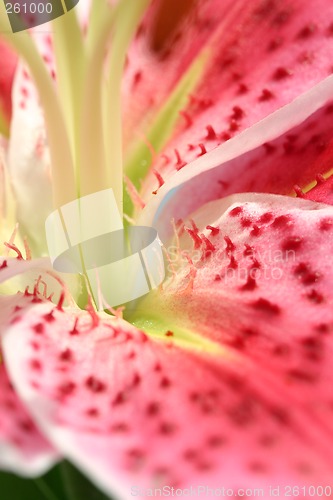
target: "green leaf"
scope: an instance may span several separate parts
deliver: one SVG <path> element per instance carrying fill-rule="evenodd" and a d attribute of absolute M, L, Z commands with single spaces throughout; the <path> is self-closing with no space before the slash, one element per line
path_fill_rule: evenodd
<path fill-rule="evenodd" d="M 44 476 L 40 478 L 32 479 L 23 478 L 7 472 L 0 472 L 0 495 L 2 499 L 33 500 L 67 500 L 67 497 L 62 487 L 59 466 L 56 466 Z"/>
<path fill-rule="evenodd" d="M 63 461 L 42 477 L 29 479 L 20 477 L 10 473 L 0 471 L 0 498 L 4 500 L 86 500 L 113 500 L 109 497 L 107 497 L 101 492 L 69 462 Z"/>
<path fill-rule="evenodd" d="M 67 495 L 66 500 L 81 500 L 85 499 L 94 500 L 112 500 L 111 498 L 106 496 L 99 490 L 79 471 L 70 463 L 64 460 L 60 465 L 63 481 L 66 491 Z"/>

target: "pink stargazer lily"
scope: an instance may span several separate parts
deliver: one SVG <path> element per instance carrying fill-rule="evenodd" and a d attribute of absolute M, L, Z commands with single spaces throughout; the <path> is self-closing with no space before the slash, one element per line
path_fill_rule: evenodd
<path fill-rule="evenodd" d="M 333 128 L 333 5 L 329 0 L 181 1 L 174 0 L 140 1 L 132 18 L 133 0 L 93 3 L 90 13 L 80 1 L 85 35 L 78 28 L 74 11 L 54 22 L 54 29 L 8 36 L 0 46 L 2 64 L 9 69 L 0 82 L 3 123 L 11 126 L 8 138 L 2 126 L 4 159 L 1 238 L 7 242 L 0 263 L 0 280 L 3 285 L 0 301 L 1 347 L 0 384 L 0 467 L 29 477 L 40 474 L 65 457 L 108 494 L 127 499 L 134 495 L 148 498 L 155 489 L 166 485 L 186 491 L 199 485 L 229 489 L 230 497 L 262 487 L 264 499 L 270 496 L 269 487 L 303 487 L 301 496 L 321 497 L 319 486 L 330 486 L 333 469 L 332 379 L 333 283 L 333 223 L 331 167 Z M 83 194 L 99 179 L 113 166 L 111 182 L 120 205 L 122 179 L 113 167 L 123 162 L 131 201 L 123 203 L 127 218 L 141 225 L 155 225 L 166 247 L 166 261 L 170 272 L 163 286 L 126 308 L 123 316 L 96 312 L 74 276 L 70 282 L 53 271 L 47 258 L 43 223 L 52 209 L 52 189 L 56 204 L 64 198 L 74 167 L 79 170 Z M 120 143 L 118 83 L 127 51 L 122 83 L 123 154 Z M 8 92 L 16 59 L 15 50 L 27 60 L 18 64 L 10 102 Z M 21 226 L 14 239 L 9 235 L 17 220 Z M 126 45 L 132 32 L 137 32 L 128 50 Z M 110 61 L 104 61 L 106 49 L 111 50 Z M 0 25 L 2 32 L 6 21 L 2 11 Z M 43 59 L 30 43 L 33 38 Z"/>

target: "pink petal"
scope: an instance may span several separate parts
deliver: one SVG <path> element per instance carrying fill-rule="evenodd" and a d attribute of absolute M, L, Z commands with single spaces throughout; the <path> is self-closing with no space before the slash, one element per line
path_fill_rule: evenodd
<path fill-rule="evenodd" d="M 333 179 L 331 176 L 329 179 L 325 180 L 323 177 L 319 176 L 317 181 L 315 187 L 302 196 L 306 199 L 308 199 L 322 203 L 333 204 Z"/>
<path fill-rule="evenodd" d="M 269 498 L 268 485 L 303 484 L 329 484 L 332 471 L 331 422 L 326 418 L 331 408 L 330 388 L 329 337 L 319 332 L 311 334 L 323 345 L 324 359 L 320 362 L 315 358 L 319 351 L 307 339 L 311 318 L 295 330 L 298 318 L 305 319 L 303 308 L 293 314 L 285 308 L 287 330 L 281 329 L 281 319 L 259 308 L 245 306 L 237 311 L 234 303 L 227 316 L 220 314 L 207 288 L 202 295 L 211 298 L 211 304 L 222 335 L 228 327 L 233 312 L 240 322 L 242 309 L 245 313 L 244 321 L 265 319 L 266 331 L 249 338 L 248 350 L 242 351 L 225 339 L 225 347 L 213 354 L 192 350 L 182 350 L 174 344 L 171 330 L 166 333 L 166 342 L 148 338 L 139 331 L 122 321 L 75 311 L 62 311 L 49 304 L 34 305 L 25 298 L 27 309 L 12 313 L 12 324 L 6 329 L 3 342 L 6 361 L 15 387 L 34 418 L 56 447 L 108 493 L 128 500 L 132 486 L 148 487 L 168 485 L 182 488 L 203 484 L 239 488 L 262 486 L 265 490 L 264 498 Z M 305 299 L 311 317 L 313 308 L 319 307 L 322 321 L 332 313 L 324 305 L 318 306 Z M 221 284 L 211 280 L 208 266 L 207 284 L 220 299 Z M 204 302 L 202 319 L 197 320 L 196 330 L 203 332 L 207 317 Z M 285 344 L 292 350 L 289 355 L 272 354 Z M 170 328 L 178 329 L 180 322 L 171 315 Z M 194 291 L 186 300 L 195 302 L 199 292 Z M 301 210 L 294 209 L 297 221 L 302 215 Z M 255 211 L 261 216 L 262 202 Z M 233 297 L 230 290 L 229 302 L 224 305 L 225 310 Z M 267 300 L 273 292 L 264 292 Z M 182 300 L 180 292 L 176 298 Z"/>
<path fill-rule="evenodd" d="M 333 138 L 332 119 L 333 80 L 331 76 L 294 101 L 243 132 L 233 139 L 222 145 L 171 176 L 152 198 L 140 216 L 140 223 L 149 224 L 153 223 L 158 227 L 161 237 L 171 233 L 170 220 L 185 217 L 198 208 L 209 201 L 224 197 L 237 192 L 266 192 L 292 195 L 296 183 L 302 187 L 315 180 L 317 174 L 327 172 L 331 167 L 331 142 Z"/>
<path fill-rule="evenodd" d="M 333 179 L 330 175 L 325 178 L 321 175 L 321 172 L 330 173 L 333 154 L 333 141 L 331 140 L 322 154 L 317 158 L 316 165 L 314 165 L 314 170 L 320 173 L 316 177 L 316 182 L 314 186 L 304 194 L 302 196 L 306 199 L 310 199 L 317 202 L 329 204 L 333 205 Z"/>
<path fill-rule="evenodd" d="M 49 258 L 43 258 L 30 260 L 26 260 L 19 258 L 8 258 L 0 257 L 0 283 L 3 283 L 15 276 L 22 274 L 29 271 L 44 272 L 52 269 L 51 264 Z"/>
<path fill-rule="evenodd" d="M 34 476 L 42 474 L 51 467 L 58 459 L 58 455 L 46 439 L 42 436 L 32 420 L 29 414 L 15 392 L 9 379 L 4 361 L 1 359 L 0 367 L 0 468 L 26 476 Z M 0 326 L 2 335 L 3 331 L 4 318 L 11 309 L 19 310 L 21 301 L 18 297 L 8 298 L 2 297 L 0 301 L 0 309 L 1 319 Z"/>
<path fill-rule="evenodd" d="M 22 289 L 17 291 L 23 291 L 29 286 L 29 292 L 32 293 L 39 276 L 43 277 L 45 282 L 50 281 L 52 279 L 53 289 L 56 282 L 56 291 L 62 291 L 59 283 L 54 278 L 50 278 L 46 273 L 52 269 L 50 259 L 46 257 L 38 259 L 26 260 L 22 258 L 16 258 L 16 259 L 4 257 L 0 257 L 0 283 L 4 283 L 12 278 L 16 276 L 21 276 L 21 281 Z M 42 292 L 47 293 L 47 284 L 45 283 L 45 288 Z M 26 275 L 28 272 L 31 274 Z M 49 291 L 48 295 L 50 295 Z"/>
<path fill-rule="evenodd" d="M 175 22 L 174 32 L 165 39 L 165 52 L 154 49 L 152 30 L 156 32 L 156 16 L 145 22 L 130 53 L 125 85 L 125 117 L 131 115 L 125 128 L 126 134 L 132 133 L 131 119 L 137 129 L 141 119 L 143 128 L 149 123 L 152 111 L 162 104 L 201 49 L 209 49 L 210 61 L 199 86 L 189 100 L 189 104 L 180 118 L 178 126 L 173 137 L 154 166 L 166 178 L 180 166 L 174 151 L 179 151 L 182 163 L 190 163 L 202 153 L 201 143 L 208 152 L 224 141 L 250 126 L 312 87 L 332 72 L 331 55 L 333 40 L 332 34 L 333 6 L 326 0 L 315 2 L 305 2 L 301 0 L 258 0 L 247 2 L 241 0 L 221 2 L 217 0 L 196 2 L 183 22 Z"/>
<path fill-rule="evenodd" d="M 151 307 L 154 311 L 158 305 L 162 312 L 171 309 L 178 319 L 182 320 L 186 326 L 199 324 L 202 331 L 218 342 L 234 342 L 237 335 L 245 329 L 265 330 L 265 337 L 280 336 L 282 342 L 299 336 L 304 337 L 330 330 L 333 326 L 332 304 L 333 300 L 331 263 L 333 256 L 330 250 L 333 236 L 333 207 L 309 201 L 282 196 L 258 194 L 241 194 L 207 204 L 196 212 L 191 220 L 179 225 L 180 247 L 187 251 L 192 265 L 182 256 L 182 268 L 165 283 L 163 293 L 152 295 L 141 306 L 145 309 L 151 300 L 157 302 Z M 170 245 L 170 263 L 176 266 L 175 247 Z M 249 346 L 257 346 L 257 340 L 250 339 Z M 191 290 L 185 290 L 191 283 Z M 264 339 L 258 335 L 259 342 Z"/>
<path fill-rule="evenodd" d="M 216 5 L 216 1 L 206 2 L 195 2 L 191 0 L 185 0 L 181 3 L 174 0 L 167 2 L 163 0 L 153 4 L 139 28 L 128 54 L 123 86 L 124 137 L 126 146 L 139 139 L 138 130 L 141 128 L 145 129 L 168 98 L 182 76 L 190 66 L 202 49 L 209 41 L 216 30 L 218 23 L 223 17 L 231 2 L 228 0 L 215 11 L 217 15 L 214 24 L 214 30 L 199 29 L 200 19 L 196 19 L 199 12 L 202 18 L 207 18 L 208 24 L 212 19 L 212 11 Z"/>
<path fill-rule="evenodd" d="M 3 115 L 4 120 L 9 124 L 11 118 L 12 108 L 12 85 L 15 71 L 17 63 L 17 57 L 7 45 L 0 39 L 0 55 L 1 63 L 0 86 L 0 114 Z"/>
<path fill-rule="evenodd" d="M 10 138 L 8 149 L 8 164 L 10 177 L 17 202 L 17 215 L 22 233 L 28 236 L 31 247 L 38 256 L 46 252 L 45 229 L 45 220 L 52 209 L 52 199 L 50 162 L 43 114 L 35 87 L 25 66 L 21 64 L 17 70 L 13 92 L 13 115 Z M 51 61 L 50 56 L 46 56 L 48 61 Z"/>
<path fill-rule="evenodd" d="M 58 454 L 40 433 L 20 400 L 14 391 L 8 377 L 7 370 L 0 350 L 0 468 L 12 471 L 22 475 L 34 476 L 43 474 L 47 470 L 58 460 Z M 16 276 L 32 270 L 42 272 L 50 268 L 49 258 L 28 261 L 21 259 L 8 258 L 0 257 L 0 284 Z M 22 299 L 18 296 L 8 297 L 1 296 L 0 301 L 0 338 L 3 333 L 9 314 L 12 310 L 20 311 Z M 37 301 L 37 297 L 32 297 Z"/>
<path fill-rule="evenodd" d="M 21 61 L 17 68 L 13 89 L 13 115 L 11 126 L 7 160 L 11 182 L 17 203 L 17 216 L 21 232 L 28 237 L 30 245 L 36 257 L 47 253 L 47 248 L 45 236 L 45 219 L 52 210 L 51 166 L 44 119 L 44 114 L 40 104 L 38 92 L 29 70 L 30 69 Z M 31 30 L 28 36 L 32 36 L 48 70 L 52 78 L 56 81 L 56 65 L 53 48 L 53 40 L 49 25 L 43 25 L 43 29 L 38 28 Z"/>

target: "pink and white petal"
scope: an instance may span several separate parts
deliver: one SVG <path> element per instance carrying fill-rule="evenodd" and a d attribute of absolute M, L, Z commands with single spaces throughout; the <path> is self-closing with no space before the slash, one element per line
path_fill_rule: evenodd
<path fill-rule="evenodd" d="M 124 141 L 128 152 L 128 147 L 139 139 L 138 130 L 144 131 L 167 100 L 184 73 L 188 70 L 195 59 L 212 38 L 229 9 L 232 2 L 228 0 L 216 8 L 218 2 L 214 0 L 209 2 L 195 2 L 187 0 L 181 3 L 176 0 L 165 1 L 161 0 L 152 4 L 140 26 L 133 42 L 129 50 L 123 84 Z M 210 30 L 204 27 L 205 22 L 210 26 Z M 163 80 L 159 77 L 163 73 Z"/>
<path fill-rule="evenodd" d="M 46 218 L 52 210 L 52 203 L 51 170 L 50 161 L 43 110 L 40 105 L 38 92 L 27 66 L 21 61 L 17 68 L 14 81 L 12 94 L 13 106 L 13 113 L 10 132 L 10 138 L 7 157 L 10 177 L 17 204 L 17 217 L 22 234 L 28 236 L 29 242 L 36 257 L 47 255 L 47 249 L 44 224 Z M 30 33 L 37 47 L 52 78 L 56 81 L 56 65 L 53 47 L 52 31 L 49 25 L 43 25 L 43 31 L 39 28 L 33 29 Z"/>
<path fill-rule="evenodd" d="M 13 92 L 13 113 L 8 151 L 8 165 L 10 177 L 17 203 L 17 219 L 20 224 L 21 233 L 28 237 L 31 247 L 36 256 L 46 255 L 45 220 L 52 209 L 52 198 L 50 164 L 43 113 L 40 107 L 37 94 L 34 85 L 25 66 L 21 64 L 18 69 L 16 74 Z"/>
<path fill-rule="evenodd" d="M 147 324 L 158 325 L 163 317 L 176 326 L 194 331 L 238 352 L 246 365 L 248 361 L 255 364 L 258 378 L 264 380 L 270 373 L 269 391 L 275 383 L 289 384 L 293 397 L 293 402 L 302 401 L 310 415 L 309 428 L 319 425 L 328 432 L 327 441 L 332 442 L 330 381 L 332 376 L 331 368 L 332 344 L 330 334 L 333 330 L 332 252 L 333 234 L 333 207 L 306 200 L 270 195 L 247 195 L 243 194 L 211 203 L 199 210 L 180 232 L 180 248 L 188 252 L 187 256 L 180 254 L 184 269 L 179 270 L 175 261 L 175 247 L 170 248 L 170 265 L 176 273 L 164 285 L 164 292 L 147 298 L 141 305 L 141 315 L 146 317 Z M 313 398 L 314 390 L 319 399 L 315 402 Z"/>
<path fill-rule="evenodd" d="M 38 424 L 54 445 L 101 488 L 108 493 L 128 499 L 135 484 L 139 489 L 166 485 L 185 488 L 202 484 L 239 488 L 263 486 L 265 499 L 269 497 L 268 485 L 300 484 L 305 485 L 329 484 L 332 471 L 332 424 L 328 416 L 331 411 L 329 356 L 330 339 L 323 337 L 326 355 L 321 374 L 318 363 L 309 361 L 298 341 L 292 344 L 293 354 L 299 361 L 312 364 L 309 376 L 316 372 L 317 379 L 309 381 L 287 373 L 288 365 L 269 364 L 271 351 L 267 348 L 265 362 L 255 355 L 247 357 L 229 344 L 214 353 L 181 349 L 171 336 L 166 336 L 167 342 L 150 338 L 123 321 L 76 311 L 64 311 L 49 304 L 30 305 L 27 310 L 14 313 L 12 324 L 6 330 L 3 341 L 5 359 L 15 388 Z"/>
<path fill-rule="evenodd" d="M 328 0 L 305 3 L 301 0 L 266 0 L 223 2 L 216 0 L 194 2 L 190 0 L 183 3 L 183 9 L 176 0 L 161 0 L 143 22 L 129 55 L 129 60 L 124 85 L 124 108 L 127 133 L 149 122 L 150 114 L 161 106 L 181 77 L 202 50 L 210 50 L 210 62 L 203 75 L 201 83 L 194 93 L 173 137 L 163 153 L 169 157 L 169 164 L 165 165 L 165 158 L 161 158 L 154 166 L 166 177 L 174 171 L 177 161 L 173 151 L 177 147 L 184 162 L 193 161 L 200 152 L 200 143 L 210 150 L 229 135 L 233 135 L 258 121 L 307 90 L 331 73 L 332 28 L 333 10 Z M 217 132 L 215 137 L 206 130 L 209 125 Z"/>
<path fill-rule="evenodd" d="M 16 394 L 13 389 L 8 377 L 5 366 L 2 362 L 0 369 L 0 469 L 14 472 L 20 475 L 29 476 L 36 476 L 41 475 L 54 465 L 58 459 L 58 455 L 53 448 L 40 433 Z"/>
<path fill-rule="evenodd" d="M 183 168 L 174 175 L 153 195 L 140 216 L 139 221 L 144 224 L 153 224 L 159 228 L 160 236 L 165 239 L 170 232 L 170 220 L 185 217 L 207 202 L 239 192 L 267 192 L 281 194 L 292 194 L 295 183 L 304 186 L 315 179 L 317 174 L 325 173 L 330 169 L 331 153 L 331 143 L 333 139 L 333 133 L 331 116 L 333 95 L 333 78 L 329 77 L 295 100 L 227 142 Z"/>
<path fill-rule="evenodd" d="M 13 277 L 31 270 L 36 270 L 47 271 L 52 269 L 51 263 L 48 257 L 37 259 L 29 260 L 25 260 L 22 258 L 10 258 L 0 257 L 0 284 L 12 278 Z"/>
<path fill-rule="evenodd" d="M 15 392 L 9 379 L 6 367 L 0 351 L 0 469 L 16 472 L 21 475 L 32 476 L 41 475 L 59 460 L 59 455 L 39 431 L 25 408 Z M 33 271 L 40 274 L 51 268 L 49 260 L 45 258 L 34 260 L 28 260 L 0 257 L 0 283 L 2 284 L 18 275 L 25 275 L 25 286 L 29 283 L 35 284 L 31 277 L 27 280 L 26 273 Z M 6 296 L 0 295 L 0 340 L 2 337 L 5 329 L 11 321 L 11 314 L 13 310 L 17 311 L 21 310 L 22 297 L 20 295 Z M 32 295 L 29 301 L 41 302 L 37 295 Z M 25 288 L 22 279 L 22 288 Z M 26 307 L 26 299 L 23 303 Z"/>
<path fill-rule="evenodd" d="M 249 3 L 240 1 L 233 2 L 231 10 L 227 4 L 225 13 L 216 2 L 198 2 L 199 11 L 205 4 L 208 11 L 207 20 L 212 22 L 212 31 L 215 36 L 206 43 L 212 51 L 211 63 L 203 78 L 202 82 L 191 101 L 172 139 L 154 164 L 154 168 L 166 179 L 175 173 L 182 164 L 189 164 L 205 151 L 209 151 L 224 141 L 257 122 L 309 89 L 331 73 L 331 52 L 333 40 L 331 29 L 333 15 L 332 6 L 325 0 L 319 3 L 309 2 L 305 3 L 301 0 L 284 1 L 262 0 Z M 178 50 L 173 50 L 172 55 L 182 61 Z M 188 39 L 185 28 L 181 32 L 182 38 Z M 194 24 L 193 29 L 199 32 L 198 26 Z M 194 37 L 190 29 L 188 36 Z M 168 73 L 167 66 L 164 74 Z"/>
<path fill-rule="evenodd" d="M 173 311 L 179 324 L 183 321 L 185 326 L 200 325 L 200 330 L 217 342 L 233 342 L 237 333 L 245 329 L 265 330 L 265 336 L 280 336 L 282 342 L 313 335 L 331 331 L 333 324 L 332 256 L 331 248 L 333 241 L 333 207 L 308 200 L 275 195 L 255 194 L 240 194 L 209 203 L 193 214 L 191 219 L 178 228 L 180 235 L 179 244 L 182 251 L 188 253 L 189 261 L 182 253 L 177 263 L 174 246 L 170 247 L 171 264 L 182 265 L 174 275 L 170 275 L 161 292 L 154 292 L 141 302 L 140 309 L 146 312 L 158 310 L 169 314 Z M 263 341 L 260 335 L 250 341 L 250 345 Z"/>
<path fill-rule="evenodd" d="M 0 350 L 1 361 L 0 359 L 0 469 L 10 471 L 25 476 L 37 476 L 42 474 L 54 465 L 59 459 L 59 455 L 39 431 L 29 414 L 14 390 L 8 375 L 6 367 Z M 18 296 L 14 297 L 1 297 L 0 302 L 0 336 L 3 335 L 3 330 L 9 318 L 7 314 L 14 309 L 19 310 L 21 306 L 21 297 Z"/>
<path fill-rule="evenodd" d="M 39 302 L 41 298 L 50 300 L 56 303 L 60 301 L 67 305 L 71 305 L 79 298 L 82 293 L 82 287 L 79 275 L 56 273 L 53 269 L 49 258 L 42 258 L 29 260 L 0 257 L 0 297 L 3 295 L 13 295 L 19 292 L 25 293 L 34 296 L 36 302 Z"/>

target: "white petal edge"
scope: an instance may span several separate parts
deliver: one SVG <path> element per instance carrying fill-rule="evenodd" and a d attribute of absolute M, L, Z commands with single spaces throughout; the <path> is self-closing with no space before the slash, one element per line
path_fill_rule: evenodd
<path fill-rule="evenodd" d="M 25 273 L 26 271 L 35 270 L 47 271 L 52 269 L 51 263 L 49 258 L 45 257 L 38 259 L 27 260 L 9 259 L 2 257 L 0 259 L 0 284 L 8 280 L 17 275 Z M 1 268 L 6 260 L 7 267 Z"/>
<path fill-rule="evenodd" d="M 16 473 L 21 476 L 29 478 L 41 476 L 53 467 L 58 462 L 60 458 L 56 453 L 57 452 L 43 453 L 28 461 L 13 447 L 7 443 L 0 443 L 0 469 L 7 472 Z"/>

